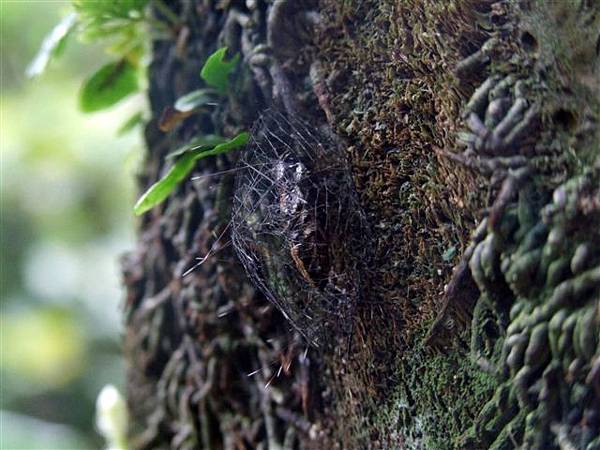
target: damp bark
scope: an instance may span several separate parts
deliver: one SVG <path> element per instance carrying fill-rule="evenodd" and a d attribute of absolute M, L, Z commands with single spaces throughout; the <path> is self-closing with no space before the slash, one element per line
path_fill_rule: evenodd
<path fill-rule="evenodd" d="M 599 299 L 600 295 L 600 222 L 599 51 L 600 6 L 590 2 L 435 0 L 379 1 L 191 1 L 169 2 L 182 23 L 169 38 L 153 42 L 149 93 L 153 119 L 146 125 L 147 156 L 138 180 L 141 192 L 168 169 L 167 153 L 200 134 L 234 135 L 249 128 L 267 108 L 279 108 L 341 141 L 367 231 L 342 262 L 332 266 L 359 268 L 361 286 L 354 291 L 351 328 L 336 348 L 312 349 L 278 309 L 250 282 L 229 243 L 237 154 L 202 160 L 194 174 L 165 204 L 144 215 L 139 225 L 137 247 L 124 258 L 126 336 L 123 341 L 128 365 L 128 398 L 133 420 L 130 436 L 133 448 L 219 449 L 508 448 L 516 444 L 529 448 L 597 448 L 600 423 Z M 187 118 L 167 132 L 159 130 L 160 117 L 181 96 L 202 86 L 198 73 L 208 55 L 223 45 L 243 55 L 226 102 Z M 183 273 L 210 252 L 211 256 L 187 276 Z"/>

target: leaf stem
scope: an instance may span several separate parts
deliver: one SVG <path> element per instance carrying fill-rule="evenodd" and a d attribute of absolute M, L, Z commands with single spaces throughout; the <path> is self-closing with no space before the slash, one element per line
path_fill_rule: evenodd
<path fill-rule="evenodd" d="M 180 24 L 180 20 L 178 16 L 165 4 L 163 0 L 153 0 L 153 3 L 156 8 L 172 25 L 177 26 Z"/>

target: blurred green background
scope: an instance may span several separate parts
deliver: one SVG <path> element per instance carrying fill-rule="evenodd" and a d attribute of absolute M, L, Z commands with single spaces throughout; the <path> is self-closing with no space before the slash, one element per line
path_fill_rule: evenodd
<path fill-rule="evenodd" d="M 104 444 L 94 427 L 95 399 L 102 386 L 111 382 L 123 391 L 124 371 L 120 348 L 122 290 L 120 286 L 118 257 L 133 246 L 133 175 L 142 151 L 140 129 L 118 138 L 117 130 L 128 117 L 144 105 L 140 94 L 106 112 L 84 115 L 77 110 L 77 93 L 83 79 L 110 59 L 97 46 L 81 44 L 72 36 L 62 58 L 52 64 L 41 78 L 30 80 L 25 77 L 25 69 L 36 53 L 44 37 L 70 9 L 68 2 L 54 1 L 0 0 L 2 65 L 0 121 L 1 153 L 0 294 L 1 298 L 1 352 L 0 447 L 4 449 L 100 449 Z"/>

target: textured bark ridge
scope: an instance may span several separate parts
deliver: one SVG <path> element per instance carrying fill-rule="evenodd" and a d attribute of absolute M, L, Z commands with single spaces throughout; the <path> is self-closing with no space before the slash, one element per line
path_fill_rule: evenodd
<path fill-rule="evenodd" d="M 316 241 L 313 232 L 329 215 L 299 208 L 306 192 L 286 185 L 277 210 L 302 210 L 303 221 L 289 245 L 248 245 L 268 263 L 269 286 L 278 298 L 314 306 L 302 290 L 335 288 L 349 309 L 333 334 L 322 334 L 331 345 L 311 347 L 273 303 L 268 301 L 248 280 L 229 243 L 234 195 L 255 177 L 244 175 L 233 154 L 202 162 L 195 171 L 199 179 L 186 181 L 165 205 L 148 213 L 140 224 L 138 248 L 123 260 L 127 290 L 125 349 L 129 366 L 129 401 L 134 421 L 131 433 L 133 448 L 216 449 L 404 448 L 411 449 L 600 448 L 600 4 L 590 1 L 492 0 L 327 0 L 227 1 L 193 0 L 171 3 L 183 23 L 174 39 L 154 42 L 149 88 L 153 117 L 146 129 L 148 153 L 139 184 L 143 190 L 168 168 L 167 153 L 199 134 L 232 135 L 251 126 L 266 109 L 275 107 L 321 133 L 335 134 L 360 205 L 361 240 L 352 226 L 343 246 L 337 233 L 329 234 L 331 242 Z M 208 55 L 223 44 L 243 56 L 230 93 L 220 106 L 192 115 L 167 134 L 158 130 L 160 115 L 180 96 L 201 86 L 198 71 Z M 209 257 L 186 277 L 182 274 L 208 253 Z M 268 169 L 276 180 L 279 165 Z"/>

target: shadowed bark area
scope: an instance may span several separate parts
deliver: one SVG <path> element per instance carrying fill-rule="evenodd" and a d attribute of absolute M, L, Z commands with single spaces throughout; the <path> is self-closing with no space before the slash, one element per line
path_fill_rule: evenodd
<path fill-rule="evenodd" d="M 192 0 L 171 3 L 182 24 L 170 39 L 153 42 L 150 95 L 153 118 L 146 128 L 148 153 L 139 181 L 142 190 L 162 176 L 171 162 L 164 156 L 200 134 L 231 136 L 250 127 L 269 108 L 277 108 L 342 150 L 352 179 L 365 224 L 345 227 L 346 235 L 328 234 L 334 242 L 313 241 L 321 223 L 330 223 L 326 206 L 356 204 L 315 200 L 315 211 L 283 245 L 245 244 L 268 262 L 261 289 L 276 287 L 277 301 L 307 301 L 306 291 L 353 306 L 338 316 L 348 323 L 330 327 L 326 346 L 310 346 L 284 315 L 249 282 L 230 245 L 233 198 L 251 177 L 241 177 L 236 153 L 200 161 L 193 175 L 165 203 L 146 214 L 140 222 L 138 247 L 124 259 L 127 329 L 125 339 L 134 448 L 221 449 L 422 448 L 600 448 L 600 218 L 599 43 L 600 7 L 591 2 L 456 0 L 372 0 L 228 1 Z M 165 129 L 165 116 L 178 97 L 202 86 L 198 73 L 207 56 L 223 45 L 242 56 L 229 93 L 218 105 L 198 112 Z M 289 198 L 279 194 L 278 208 L 289 208 Z M 308 314 L 296 324 L 322 319 Z M 204 262 L 185 276 L 201 257 Z M 350 218 L 357 211 L 340 211 Z"/>

